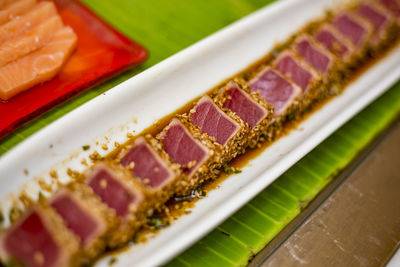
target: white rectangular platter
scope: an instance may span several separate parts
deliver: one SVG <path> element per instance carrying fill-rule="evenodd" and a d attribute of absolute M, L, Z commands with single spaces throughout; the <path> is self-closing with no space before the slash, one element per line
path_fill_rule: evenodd
<path fill-rule="evenodd" d="M 14 194 L 19 193 L 22 187 L 35 197 L 38 189 L 36 178 L 50 179 L 48 172 L 53 169 L 58 171 L 60 179 L 67 181 L 66 168 L 82 171 L 84 167 L 80 162 L 96 149 L 101 155 L 108 152 L 101 149 L 101 144 L 106 143 L 111 150 L 115 141 L 122 143 L 127 140 L 126 134 L 134 131 L 138 133 L 160 119 L 249 65 L 269 52 L 277 42 L 283 41 L 305 24 L 323 14 L 322 12 L 338 2 L 333 0 L 282 0 L 248 16 L 132 78 L 85 104 L 33 135 L 0 158 L 0 191 L 1 207 L 6 210 Z M 346 89 L 343 94 L 335 98 L 311 116 L 288 135 L 280 139 L 249 163 L 240 174 L 231 177 L 223 182 L 218 189 L 213 190 L 207 197 L 197 202 L 190 215 L 185 215 L 145 243 L 132 246 L 119 256 L 114 266 L 155 266 L 165 263 L 206 234 L 264 189 L 291 166 L 333 132 L 397 81 L 400 76 L 400 49 L 396 48 L 387 57 L 380 61 Z M 97 263 L 98 266 L 109 266 L 106 258 Z M 87 151 L 82 150 L 82 145 L 90 145 L 91 149 Z"/>

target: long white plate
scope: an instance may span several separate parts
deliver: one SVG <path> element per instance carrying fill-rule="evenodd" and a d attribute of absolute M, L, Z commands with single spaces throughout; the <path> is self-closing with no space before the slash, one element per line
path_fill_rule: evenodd
<path fill-rule="evenodd" d="M 6 210 L 13 196 L 23 188 L 36 197 L 38 188 L 35 177 L 41 177 L 50 180 L 49 170 L 56 169 L 61 180 L 67 181 L 66 169 L 71 168 L 80 171 L 85 168 L 80 162 L 95 149 L 105 155 L 107 151 L 101 150 L 101 144 L 106 142 L 111 150 L 115 141 L 124 142 L 128 131 L 140 132 L 167 114 L 172 112 L 216 85 L 221 81 L 235 74 L 270 51 L 277 41 L 283 41 L 306 23 L 322 14 L 324 10 L 338 1 L 328 0 L 282 0 L 252 14 L 119 85 L 77 109 L 30 137 L 0 158 L 0 191 L 1 207 Z M 164 263 L 202 237 L 256 195 L 302 157 L 369 103 L 380 95 L 400 77 L 400 51 L 398 47 L 387 57 L 379 62 L 345 90 L 343 94 L 335 98 L 301 124 L 298 128 L 276 142 L 244 168 L 241 174 L 235 175 L 224 181 L 218 189 L 214 190 L 204 199 L 198 201 L 191 214 L 184 216 L 144 244 L 136 245 L 119 255 L 115 266 L 154 266 Z M 108 266 L 108 258 L 99 261 L 98 266 Z M 81 145 L 91 145 L 90 151 L 82 151 Z"/>

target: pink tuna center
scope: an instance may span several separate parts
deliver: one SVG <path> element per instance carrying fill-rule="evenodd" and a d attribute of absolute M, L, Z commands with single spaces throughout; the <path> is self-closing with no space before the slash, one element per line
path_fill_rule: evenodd
<path fill-rule="evenodd" d="M 316 38 L 318 42 L 319 42 L 323 45 L 330 51 L 336 54 L 342 58 L 347 54 L 348 50 L 348 48 L 341 42 L 330 32 L 326 30 L 321 30 L 316 34 Z"/>
<path fill-rule="evenodd" d="M 190 174 L 196 170 L 205 159 L 207 155 L 206 151 L 186 132 L 182 125 L 178 124 L 174 124 L 167 130 L 166 134 L 162 140 L 163 145 L 165 150 L 174 162 L 181 164 L 185 168 L 187 168 L 187 172 Z"/>
<path fill-rule="evenodd" d="M 252 91 L 259 92 L 261 96 L 270 104 L 274 106 L 275 115 L 276 114 L 280 113 L 282 109 L 288 102 L 291 98 L 294 92 L 294 88 L 289 82 L 272 70 L 270 69 L 266 71 L 252 82 L 250 83 L 250 87 Z"/>
<path fill-rule="evenodd" d="M 111 208 L 115 210 L 117 215 L 121 217 L 125 217 L 129 212 L 129 206 L 135 202 L 136 198 L 135 194 L 129 190 L 115 178 L 106 170 L 101 170 L 96 173 L 94 177 L 90 180 L 89 185 L 93 190 L 102 200 L 105 203 Z"/>
<path fill-rule="evenodd" d="M 93 237 L 99 229 L 100 225 L 92 215 L 87 211 L 83 210 L 78 203 L 69 196 L 65 194 L 59 197 L 58 197 L 52 201 L 51 206 L 56 209 L 57 213 L 63 218 L 67 225 L 67 227 L 80 237 L 82 243 L 84 247 Z"/>
<path fill-rule="evenodd" d="M 217 107 L 212 101 L 207 99 L 207 101 L 202 102 L 197 105 L 195 109 L 195 113 L 191 113 L 191 119 L 194 124 L 200 127 L 202 133 L 206 133 L 210 136 L 214 137 L 217 142 L 222 145 L 225 146 L 235 133 L 238 131 L 239 127 L 236 123 L 232 121 L 220 110 Z"/>
<path fill-rule="evenodd" d="M 397 17 L 400 17 L 400 4 L 395 0 L 380 0 L 380 3 L 386 7 L 389 10 Z"/>
<path fill-rule="evenodd" d="M 61 253 L 60 249 L 56 244 L 53 238 L 40 217 L 36 212 L 33 212 L 18 226 L 9 233 L 5 239 L 5 250 L 14 258 L 20 261 L 25 265 L 34 267 L 55 266 L 56 263 Z"/>
<path fill-rule="evenodd" d="M 308 71 L 299 65 L 292 57 L 293 56 L 286 56 L 282 58 L 275 64 L 277 69 L 281 72 L 288 76 L 297 84 L 301 87 L 303 92 L 305 92 L 308 88 L 312 78 L 312 74 Z"/>
<path fill-rule="evenodd" d="M 224 108 L 228 108 L 234 112 L 245 122 L 249 124 L 252 128 L 258 124 L 266 115 L 268 112 L 257 103 L 249 98 L 243 91 L 237 88 L 229 88 L 228 92 L 231 98 L 224 103 Z"/>
<path fill-rule="evenodd" d="M 330 58 L 325 55 L 312 46 L 310 42 L 306 40 L 302 40 L 296 44 L 296 49 L 299 55 L 307 62 L 317 70 L 321 72 L 326 72 L 328 69 L 330 62 Z"/>
<path fill-rule="evenodd" d="M 143 180 L 145 179 L 149 179 L 148 185 L 152 187 L 161 187 L 164 183 L 171 175 L 167 168 L 163 165 L 157 157 L 144 142 L 139 144 L 138 144 L 127 153 L 121 160 L 121 164 L 124 166 L 129 166 L 133 161 L 133 167 L 131 170 L 133 174 Z"/>
<path fill-rule="evenodd" d="M 340 16 L 334 20 L 334 24 L 339 31 L 350 39 L 356 46 L 360 46 L 365 35 L 366 34 L 366 30 L 358 23 L 346 15 L 342 15 Z"/>
<path fill-rule="evenodd" d="M 373 24 L 376 31 L 377 32 L 379 32 L 384 24 L 387 20 L 385 16 L 380 13 L 369 5 L 367 4 L 361 4 L 358 8 L 357 10 L 358 14 L 359 14 L 369 21 Z"/>

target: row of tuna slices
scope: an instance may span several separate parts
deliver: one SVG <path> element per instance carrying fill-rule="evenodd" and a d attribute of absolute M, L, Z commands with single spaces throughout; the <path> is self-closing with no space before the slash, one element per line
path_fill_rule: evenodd
<path fill-rule="evenodd" d="M 82 183 L 71 183 L 59 189 L 50 199 L 40 202 L 34 206 L 5 232 L 0 237 L 0 256 L 3 263 L 20 263 L 24 266 L 74 266 L 88 264 L 108 247 L 116 247 L 129 241 L 137 230 L 145 223 L 150 208 L 154 206 L 151 197 L 151 193 L 139 179 L 132 177 L 128 170 L 112 163 L 101 162 L 96 164 L 81 177 Z M 50 217 L 52 222 L 48 223 Z"/>
<path fill-rule="evenodd" d="M 200 183 L 208 179 L 212 179 L 219 168 L 241 153 L 249 146 L 256 144 L 260 138 L 270 138 L 276 135 L 281 128 L 281 124 L 289 118 L 295 117 L 307 109 L 314 103 L 332 93 L 329 89 L 332 84 L 342 80 L 341 71 L 345 72 L 345 65 L 337 54 L 322 42 L 316 39 L 313 32 L 305 32 L 296 37 L 289 47 L 280 53 L 273 61 L 271 65 L 254 74 L 248 82 L 237 78 L 210 96 L 203 96 L 187 114 L 179 115 L 156 137 L 162 142 L 165 151 L 173 161 L 180 164 L 188 182 L 186 190 L 177 193 L 186 194 Z M 338 40 L 345 40 L 341 46 L 360 56 L 366 54 L 372 31 L 372 23 L 368 22 L 368 15 L 365 19 L 353 10 L 336 13 L 326 24 L 319 26 Z M 347 14 L 356 17 L 356 21 L 350 19 L 350 24 L 356 24 L 367 32 L 361 37 L 366 39 L 358 47 L 350 45 L 352 41 L 335 22 Z M 368 4 L 363 4 L 360 8 Z"/>
<path fill-rule="evenodd" d="M 38 3 L 34 0 L 16 0 L 14 1 L 3 1 L 0 10 L 0 99 L 7 100 L 19 93 L 35 85 L 48 80 L 58 73 L 63 64 L 72 52 L 76 45 L 77 39 L 76 35 L 70 27 L 64 25 L 53 2 L 47 1 L 42 1 Z"/>
<path fill-rule="evenodd" d="M 316 101 L 331 93 L 328 89 L 332 81 L 336 83 L 341 78 L 338 73 L 344 73 L 368 52 L 377 49 L 390 38 L 391 31 L 399 19 L 390 13 L 396 8 L 385 9 L 389 0 L 377 0 L 383 3 L 373 2 L 364 2 L 352 8 L 332 14 L 327 21 L 301 34 L 267 66 L 251 76 L 249 81 L 236 78 L 208 96 L 204 95 L 188 113 L 176 116 L 155 138 L 149 135 L 139 137 L 121 150 L 113 160 L 97 163 L 82 176 L 82 183 L 70 184 L 62 188 L 45 203 L 37 204 L 0 237 L 0 257 L 5 263 L 14 258 L 22 261 L 28 266 L 64 266 L 89 263 L 107 247 L 112 248 L 123 244 L 129 240 L 152 213 L 159 208 L 174 194 L 185 195 L 204 181 L 216 177 L 220 168 L 250 146 L 255 146 L 263 139 L 271 140 L 279 132 L 283 123 L 301 113 Z"/>
<path fill-rule="evenodd" d="M 339 11 L 333 14 L 328 15 L 328 19 L 300 33 L 289 46 L 277 55 L 270 65 L 265 67 L 247 81 L 243 81 L 252 91 L 259 92 L 261 97 L 274 107 L 274 120 L 280 122 L 292 118 L 305 111 L 314 103 L 330 94 L 336 94 L 343 86 L 342 82 L 346 80 L 346 76 L 351 68 L 355 66 L 370 54 L 380 49 L 383 44 L 390 43 L 393 31 L 398 31 L 398 22 L 389 11 L 377 1 L 365 1 L 348 9 Z M 390 0 L 378 0 L 385 3 Z"/>
<path fill-rule="evenodd" d="M 97 163 L 78 178 L 79 183 L 75 182 L 67 185 L 58 190 L 51 198 L 34 206 L 0 237 L 0 257 L 3 262 L 7 263 L 16 259 L 28 266 L 71 266 L 88 264 L 104 251 L 105 247 L 114 248 L 120 246 L 130 241 L 139 228 L 145 223 L 148 217 L 174 194 L 176 189 L 182 188 L 185 184 L 178 165 L 172 162 L 157 140 L 148 135 L 138 138 L 130 145 L 121 150 L 117 158 L 113 160 L 108 160 Z M 35 231 L 28 230 L 33 215 L 37 221 Z M 47 224 L 47 216 L 52 216 L 58 224 Z M 55 235 L 61 227 L 63 229 L 61 237 Z M 62 237 L 66 242 L 58 241 Z M 26 244 L 21 247 L 15 244 Z"/>
<path fill-rule="evenodd" d="M 270 139 L 278 134 L 282 127 L 282 123 L 304 112 L 313 104 L 331 94 L 336 94 L 342 87 L 340 83 L 348 72 L 348 68 L 367 57 L 372 52 L 387 42 L 391 31 L 399 28 L 393 16 L 376 2 L 370 1 L 358 4 L 329 16 L 323 23 L 298 35 L 291 44 L 278 55 L 269 66 L 254 74 L 248 82 L 237 78 L 216 92 L 202 97 L 188 113 L 176 116 L 170 123 L 157 137 L 162 144 L 165 151 L 174 162 L 179 164 L 187 182 L 183 191 L 176 190 L 175 194 L 185 194 L 204 181 L 215 177 L 219 168 L 244 151 L 249 146 L 256 144 L 262 138 Z M 383 27 L 375 21 L 377 17 L 387 22 Z M 348 61 L 343 62 L 342 58 L 350 53 Z M 339 88 L 333 88 L 334 84 L 339 84 Z M 322 35 L 330 35 L 330 39 Z"/>

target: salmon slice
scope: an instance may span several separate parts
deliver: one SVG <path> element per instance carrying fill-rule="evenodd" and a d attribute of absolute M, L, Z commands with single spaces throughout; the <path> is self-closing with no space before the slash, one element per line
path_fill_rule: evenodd
<path fill-rule="evenodd" d="M 60 17 L 57 15 L 46 20 L 41 24 L 30 31 L 26 33 L 21 36 L 18 36 L 4 43 L 0 47 L 0 67 L 29 53 L 41 48 L 42 47 L 51 40 L 55 32 L 59 30 L 63 27 L 63 23 Z"/>
<path fill-rule="evenodd" d="M 9 21 L 14 18 L 23 14 L 29 10 L 36 4 L 36 0 L 20 0 L 15 2 L 11 1 L 12 2 L 4 4 L 4 9 L 0 10 L 0 25 L 5 23 Z"/>
<path fill-rule="evenodd" d="M 61 67 L 76 46 L 77 37 L 70 27 L 64 27 L 56 33 L 51 41 L 44 47 L 28 55 L 10 63 L 0 68 L 0 99 L 7 100 L 20 92 L 40 83 L 51 79 L 57 74 Z"/>
<path fill-rule="evenodd" d="M 33 7 L 33 9 L 23 15 L 12 20 L 0 26 L 0 44 L 7 40 L 15 37 L 29 30 L 38 25 L 48 18 L 57 14 L 57 10 L 53 2 L 44 1 L 38 4 Z"/>
<path fill-rule="evenodd" d="M 13 2 L 13 0 L 0 0 L 0 9 L 3 9 L 4 8 L 9 4 Z"/>

